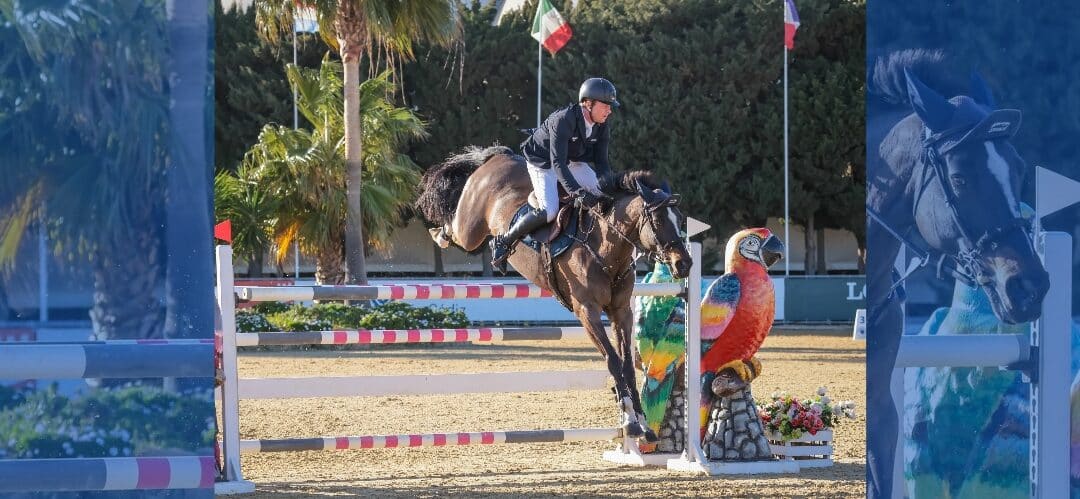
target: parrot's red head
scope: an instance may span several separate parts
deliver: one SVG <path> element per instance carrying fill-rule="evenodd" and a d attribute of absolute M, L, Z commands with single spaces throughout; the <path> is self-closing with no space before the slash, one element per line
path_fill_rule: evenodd
<path fill-rule="evenodd" d="M 784 251 L 784 244 L 766 228 L 750 228 L 738 232 L 729 239 L 726 247 L 725 272 L 735 272 L 737 268 L 751 263 L 760 265 L 766 269 L 781 259 Z"/>

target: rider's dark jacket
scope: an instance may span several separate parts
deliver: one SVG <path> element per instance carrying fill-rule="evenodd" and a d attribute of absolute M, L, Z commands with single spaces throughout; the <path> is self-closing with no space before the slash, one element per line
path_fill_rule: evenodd
<path fill-rule="evenodd" d="M 602 179 L 611 173 L 608 161 L 608 146 L 610 139 L 610 127 L 605 123 L 597 123 L 593 125 L 591 136 L 586 137 L 586 127 L 581 105 L 573 104 L 553 112 L 520 146 L 522 151 L 528 162 L 543 169 L 548 169 L 554 167 L 560 182 L 569 193 L 575 193 L 580 187 L 569 171 L 569 162 L 574 161 L 591 163 L 598 177 Z"/>

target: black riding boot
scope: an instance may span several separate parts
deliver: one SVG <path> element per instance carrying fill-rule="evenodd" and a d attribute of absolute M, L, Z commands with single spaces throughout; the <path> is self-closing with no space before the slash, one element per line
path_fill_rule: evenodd
<path fill-rule="evenodd" d="M 493 237 L 490 242 L 492 253 L 492 265 L 505 274 L 507 270 L 506 263 L 514 245 L 526 235 L 543 226 L 547 221 L 546 211 L 539 209 L 530 209 L 517 220 L 505 234 Z"/>

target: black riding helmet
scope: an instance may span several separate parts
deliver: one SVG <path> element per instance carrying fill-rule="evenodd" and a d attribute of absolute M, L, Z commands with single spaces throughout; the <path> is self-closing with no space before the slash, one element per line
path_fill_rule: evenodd
<path fill-rule="evenodd" d="M 579 102 L 585 99 L 589 99 L 603 102 L 614 108 L 621 106 L 616 97 L 616 88 L 611 82 L 603 78 L 589 78 L 582 83 L 579 92 Z"/>

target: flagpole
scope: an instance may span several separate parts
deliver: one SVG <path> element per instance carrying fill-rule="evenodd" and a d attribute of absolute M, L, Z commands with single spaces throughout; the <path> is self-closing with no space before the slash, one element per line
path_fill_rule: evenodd
<path fill-rule="evenodd" d="M 788 49 L 785 45 L 784 52 L 783 77 L 784 82 L 783 87 L 784 122 L 783 126 L 784 144 L 784 243 L 785 276 L 790 276 L 790 258 L 789 249 L 791 245 L 790 236 L 789 189 L 789 151 L 788 128 Z"/>
<path fill-rule="evenodd" d="M 300 251 L 298 237 L 294 242 L 294 281 L 299 281 L 300 277 Z M 293 61 L 294 67 L 298 66 L 297 45 L 297 27 L 294 19 L 292 32 L 293 44 Z M 293 106 L 294 130 L 298 129 L 298 94 L 295 86 L 293 89 Z"/>
<path fill-rule="evenodd" d="M 538 43 L 538 63 L 537 96 L 537 128 L 540 128 L 542 117 L 541 112 L 541 96 L 542 74 L 543 43 Z"/>

